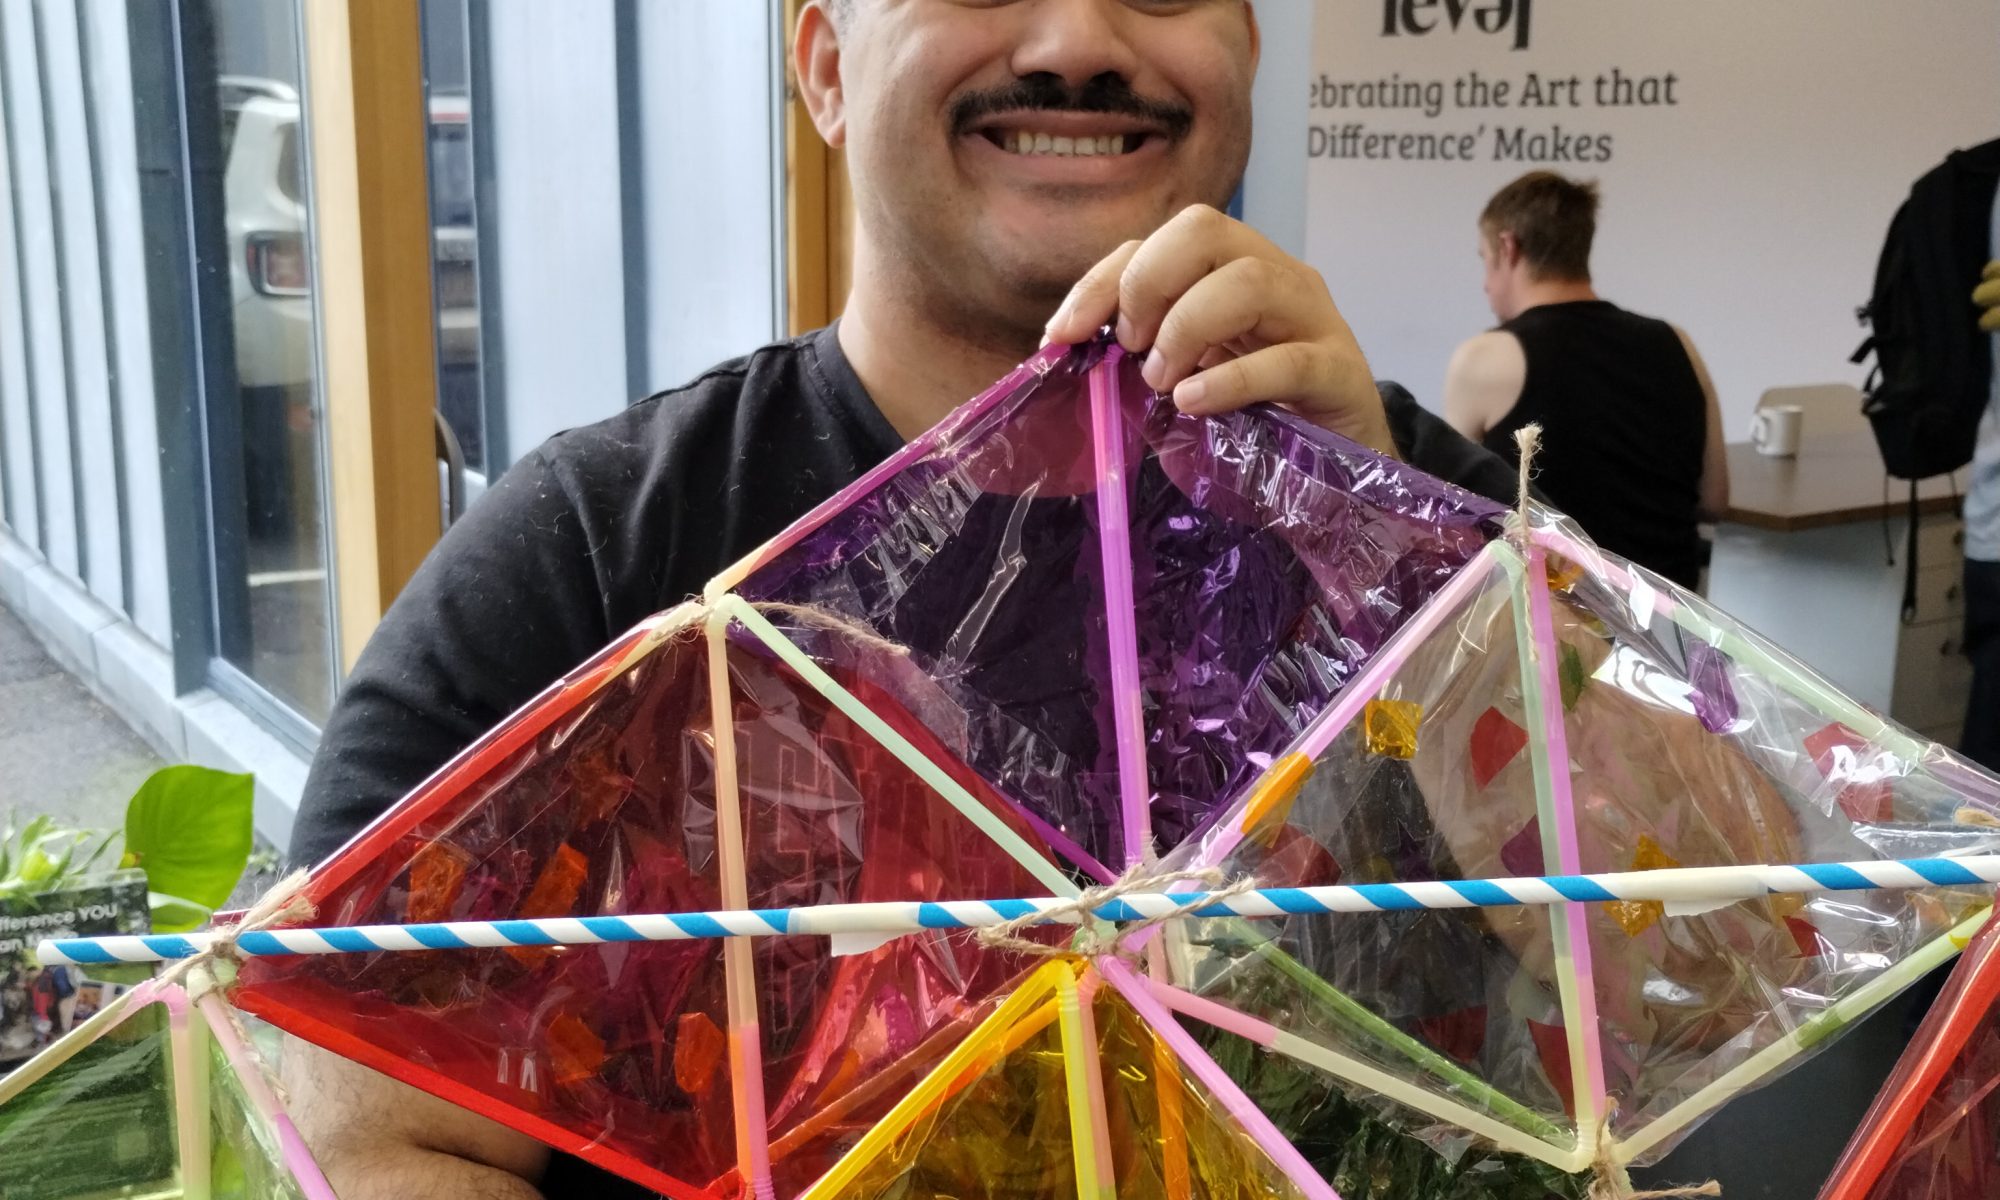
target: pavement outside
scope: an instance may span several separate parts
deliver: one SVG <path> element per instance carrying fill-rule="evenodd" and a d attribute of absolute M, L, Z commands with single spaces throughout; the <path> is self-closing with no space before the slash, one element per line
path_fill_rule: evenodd
<path fill-rule="evenodd" d="M 73 828 L 121 829 L 129 798 L 152 772 L 167 764 L 130 727 L 44 652 L 40 643 L 14 613 L 0 605 L 0 825 L 22 823 L 44 813 Z M 258 853 L 231 902 L 232 908 L 253 899 L 274 879 L 269 854 Z"/>

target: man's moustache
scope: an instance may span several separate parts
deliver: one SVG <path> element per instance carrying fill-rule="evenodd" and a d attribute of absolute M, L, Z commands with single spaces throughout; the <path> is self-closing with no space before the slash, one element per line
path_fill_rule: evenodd
<path fill-rule="evenodd" d="M 952 126 L 956 134 L 968 132 L 975 123 L 992 117 L 1027 112 L 1062 112 L 1129 117 L 1158 127 L 1166 136 L 1176 139 L 1185 135 L 1192 122 L 1192 113 L 1183 105 L 1146 99 L 1124 88 L 1108 89 L 1088 84 L 1082 89 L 1028 85 L 970 94 L 960 98 L 953 106 Z"/>

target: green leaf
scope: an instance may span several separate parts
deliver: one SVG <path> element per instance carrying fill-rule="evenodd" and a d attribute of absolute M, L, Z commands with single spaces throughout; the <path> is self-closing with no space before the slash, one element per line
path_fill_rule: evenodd
<path fill-rule="evenodd" d="M 1588 680 L 1588 675 L 1579 650 L 1567 643 L 1560 643 L 1559 648 L 1559 678 L 1564 712 L 1572 712 Z"/>
<path fill-rule="evenodd" d="M 127 808 L 125 839 L 126 854 L 146 872 L 149 889 L 185 900 L 189 906 L 173 906 L 155 914 L 154 927 L 157 932 L 184 932 L 201 924 L 193 909 L 223 905 L 241 877 L 251 851 L 254 780 L 249 774 L 232 774 L 192 765 L 166 767 L 145 780 Z"/>

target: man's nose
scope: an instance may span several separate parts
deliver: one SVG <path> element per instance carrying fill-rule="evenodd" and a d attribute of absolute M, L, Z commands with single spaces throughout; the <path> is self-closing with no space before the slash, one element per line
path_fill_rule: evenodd
<path fill-rule="evenodd" d="M 1140 62 L 1127 37 L 1126 20 L 1135 15 L 1121 0 L 1035 0 L 1025 7 L 1023 34 L 1010 61 L 1015 75 L 1023 77 L 1041 72 L 1057 76 L 1074 89 L 1101 75 L 1114 74 L 1131 82 Z"/>

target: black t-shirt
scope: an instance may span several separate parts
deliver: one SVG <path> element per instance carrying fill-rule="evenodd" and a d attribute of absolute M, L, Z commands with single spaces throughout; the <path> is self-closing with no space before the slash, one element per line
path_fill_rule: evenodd
<path fill-rule="evenodd" d="M 1534 421 L 1542 425 L 1535 486 L 1556 506 L 1575 518 L 1596 543 L 1687 587 L 1696 587 L 1703 560 L 1698 514 L 1707 422 L 1706 398 L 1685 346 L 1671 325 L 1600 300 L 1539 304 L 1499 327 L 1520 340 L 1527 364 L 1522 396 L 1483 441 L 1488 448 L 1517 463 L 1516 431 Z"/>
<path fill-rule="evenodd" d="M 869 398 L 828 327 L 724 363 L 681 388 L 655 395 L 606 420 L 557 435 L 516 464 L 450 529 L 393 603 L 360 657 L 329 717 L 301 799 L 289 854 L 302 865 L 324 858 L 473 740 L 641 619 L 700 593 L 707 581 L 900 448 L 902 440 Z M 1379 384 L 1397 447 L 1411 464 L 1503 503 L 1513 501 L 1514 474 L 1502 460 L 1460 437 L 1395 384 Z M 542 1186 L 550 1200 L 649 1195 L 567 1156 L 555 1155 Z"/>

